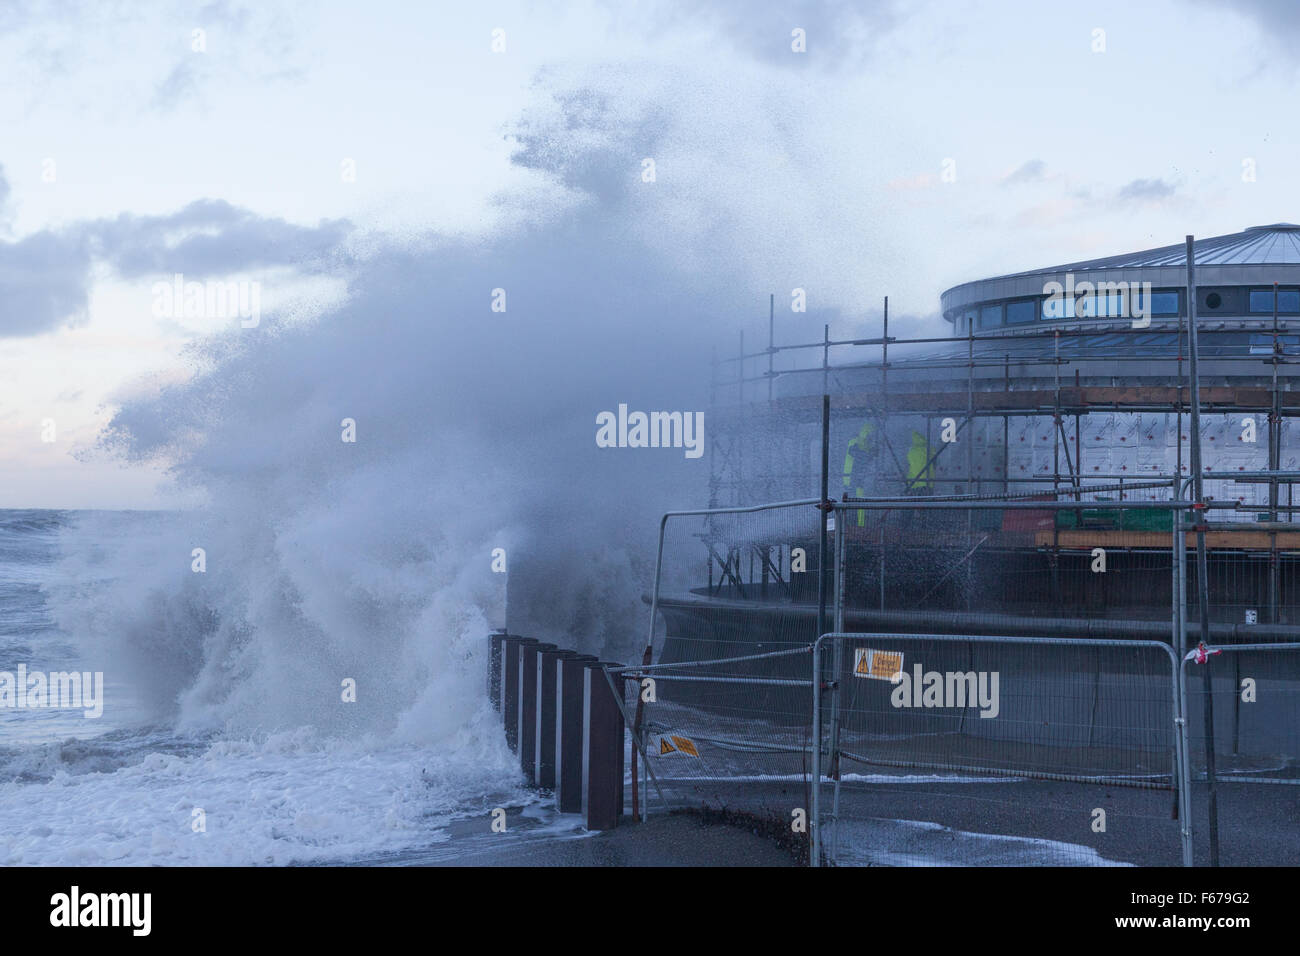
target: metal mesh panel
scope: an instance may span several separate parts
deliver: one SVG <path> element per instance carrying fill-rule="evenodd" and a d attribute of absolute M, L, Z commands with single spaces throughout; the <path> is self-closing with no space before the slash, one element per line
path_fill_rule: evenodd
<path fill-rule="evenodd" d="M 871 634 L 826 639 L 822 652 L 827 680 L 834 681 L 821 718 L 832 778 L 821 790 L 822 850 L 827 862 L 903 865 L 1176 864 L 1181 858 L 1180 832 L 1172 813 L 1177 779 L 1174 672 L 1168 647 L 1147 642 L 1109 643 L 1061 640 Z"/>
<path fill-rule="evenodd" d="M 933 504 L 843 505 L 837 515 L 845 524 L 844 550 L 846 627 L 871 630 L 883 620 L 872 611 L 937 613 L 964 612 L 1041 617 L 1168 621 L 1173 595 L 1172 511 L 1163 509 L 1099 507 L 1106 494 L 1082 491 L 1079 507 L 1059 508 L 1025 502 L 986 502 L 980 507 L 937 508 Z M 920 619 L 913 629 L 894 617 L 888 619 L 889 629 L 934 630 Z M 969 620 L 961 630 L 973 629 Z"/>
<path fill-rule="evenodd" d="M 1220 863 L 1224 865 L 1300 865 L 1300 643 L 1212 647 L 1205 655 L 1193 651 L 1183 663 L 1189 743 L 1189 762 L 1198 864 L 1208 861 L 1209 746 L 1205 707 L 1212 694 L 1214 764 Z"/>
<path fill-rule="evenodd" d="M 818 586 L 820 513 L 812 502 L 768 506 L 751 511 L 672 515 L 665 518 L 657 608 L 663 614 L 666 638 L 656 638 L 656 663 L 734 657 L 812 643 L 817 633 L 816 611 Z"/>
<path fill-rule="evenodd" d="M 811 500 L 735 510 L 666 515 L 654 603 L 663 628 L 655 637 L 652 664 L 623 671 L 635 681 L 654 680 L 651 701 L 644 686 L 633 721 L 641 732 L 653 781 L 670 805 L 744 810 L 789 821 L 796 808 L 806 812 L 811 724 L 811 645 L 816 636 L 822 514 Z"/>
<path fill-rule="evenodd" d="M 812 706 L 811 647 L 744 658 L 633 668 L 626 671 L 641 687 L 641 723 L 647 755 L 657 785 L 671 805 L 739 809 L 790 821 L 793 810 L 808 808 Z"/>
<path fill-rule="evenodd" d="M 628 715 L 648 746 L 649 768 L 669 804 L 745 809 L 786 821 L 820 804 L 820 862 L 902 864 L 1173 864 L 1190 859 L 1194 824 L 1197 860 L 1205 863 L 1208 850 L 1205 699 L 1195 667 L 1215 675 L 1216 779 L 1223 862 L 1297 862 L 1299 643 L 1261 650 L 1241 643 L 1251 636 L 1242 611 L 1268 597 L 1264 613 L 1256 615 L 1280 633 L 1287 628 L 1289 581 L 1284 561 L 1278 585 L 1251 568 L 1254 538 L 1287 530 L 1218 521 L 1207 526 L 1212 643 L 1237 641 L 1205 665 L 1188 665 L 1186 704 L 1176 694 L 1171 648 L 1187 645 L 1170 619 L 1183 556 L 1188 584 L 1182 606 L 1194 646 L 1198 638 L 1194 533 L 1174 534 L 1173 513 L 1189 506 L 1126 507 L 1171 499 L 1170 487 L 1077 488 L 1077 501 L 852 500 L 835 505 L 825 575 L 826 616 L 854 634 L 823 653 L 821 697 L 813 693 L 809 646 L 817 636 L 821 512 L 812 501 L 666 516 L 654 601 L 664 628 L 654 638 L 652 664 L 622 669 L 631 691 L 654 688 Z M 859 674 L 859 650 L 886 662 L 897 659 L 899 681 Z M 1173 718 L 1185 708 L 1193 744 L 1189 765 Z M 1268 694 L 1268 707 L 1238 699 L 1243 677 Z M 1189 825 L 1176 794 L 1188 796 L 1188 777 L 1197 778 Z M 821 726 L 820 747 L 813 746 L 813 725 Z"/>
<path fill-rule="evenodd" d="M 1208 522 L 1206 536 L 1208 597 L 1211 624 L 1215 625 L 1211 635 L 1213 643 L 1250 641 L 1249 627 L 1257 625 L 1300 626 L 1300 525 L 1289 531 L 1286 522 L 1255 521 L 1255 514 L 1230 515 L 1233 521 L 1221 520 Z M 1190 620 L 1194 625 L 1198 619 L 1195 610 L 1198 600 L 1196 567 L 1197 555 L 1194 535 L 1190 535 L 1187 544 L 1188 551 Z"/>

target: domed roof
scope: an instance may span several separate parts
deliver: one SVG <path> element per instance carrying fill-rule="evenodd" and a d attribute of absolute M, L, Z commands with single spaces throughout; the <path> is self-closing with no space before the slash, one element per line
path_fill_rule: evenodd
<path fill-rule="evenodd" d="M 1300 225 L 1283 222 L 1268 225 L 1252 226 L 1238 233 L 1194 240 L 1195 260 L 1197 265 L 1245 265 L 1300 264 Z M 1154 249 L 1067 264 L 1043 269 L 1030 270 L 1016 275 L 1065 271 L 1078 272 L 1091 270 L 1186 265 L 1185 242 Z"/>
<path fill-rule="evenodd" d="M 946 319 L 953 322 L 957 311 L 992 301 L 1047 295 L 1050 283 L 1064 282 L 1069 274 L 1095 281 L 1149 281 L 1158 287 L 1180 287 L 1185 284 L 1186 257 L 1185 242 L 1152 249 L 1005 274 L 961 283 L 941 293 L 941 309 Z M 1195 258 L 1198 285 L 1267 285 L 1277 283 L 1288 286 L 1300 285 L 1300 224 L 1282 222 L 1252 226 L 1232 234 L 1195 240 Z"/>

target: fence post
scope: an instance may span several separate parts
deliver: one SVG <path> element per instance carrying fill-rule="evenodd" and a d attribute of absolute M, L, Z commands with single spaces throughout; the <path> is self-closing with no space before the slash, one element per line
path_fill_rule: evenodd
<path fill-rule="evenodd" d="M 556 784 L 557 701 L 556 692 L 556 678 L 559 660 L 575 656 L 576 652 L 570 650 L 550 649 L 541 651 L 537 656 L 536 679 L 536 709 L 537 713 L 534 755 L 534 779 L 538 788 L 554 790 Z"/>
<path fill-rule="evenodd" d="M 539 652 L 556 650 L 556 645 L 534 642 L 521 647 L 519 657 L 519 674 L 518 751 L 521 768 L 530 784 L 534 785 L 537 718 L 537 684 L 536 675 Z"/>
<path fill-rule="evenodd" d="M 502 713 L 507 743 L 512 751 L 518 751 L 519 672 L 520 649 L 524 645 L 537 643 L 536 639 L 507 635 L 503 640 L 503 672 Z"/>
<path fill-rule="evenodd" d="M 1175 720 L 1181 754 L 1179 762 L 1179 787 L 1181 818 L 1179 822 L 1184 867 L 1194 867 L 1194 849 L 1190 798 L 1191 788 L 1190 751 L 1187 728 L 1186 658 L 1179 659 L 1175 672 L 1176 683 Z"/>
<path fill-rule="evenodd" d="M 831 717 L 828 762 L 828 774 L 835 782 L 833 813 L 838 811 L 840 769 L 839 764 L 839 731 L 841 696 L 839 681 L 843 670 L 843 641 L 833 637 L 831 673 Z M 837 634 L 844 632 L 844 616 L 846 599 L 847 531 L 848 522 L 836 517 L 836 548 L 837 556 L 835 568 L 836 591 L 835 612 L 835 630 Z"/>
<path fill-rule="evenodd" d="M 1171 613 L 1173 624 L 1171 643 L 1176 660 L 1181 661 L 1186 645 L 1185 628 L 1185 531 L 1183 525 L 1183 512 L 1175 507 L 1170 512 L 1172 533 L 1171 538 Z M 1182 762 L 1184 758 L 1180 736 L 1185 727 L 1185 712 L 1181 707 L 1181 691 L 1182 669 L 1180 664 L 1174 668 L 1174 716 L 1175 730 L 1174 751 L 1175 769 L 1179 776 L 1175 784 L 1175 809 L 1185 841 L 1190 839 L 1190 818 L 1187 807 L 1187 794 L 1182 785 Z M 1180 477 L 1175 474 L 1170 498 L 1175 504 L 1181 500 Z M 1190 852 L 1188 843 L 1184 848 L 1184 858 Z"/>
<path fill-rule="evenodd" d="M 587 830 L 614 829 L 623 810 L 623 737 L 624 723 L 621 710 L 605 677 L 606 662 L 589 662 L 583 671 L 582 809 Z"/>
<path fill-rule="evenodd" d="M 821 744 L 821 635 L 813 644 L 812 680 L 813 685 L 812 716 L 812 795 L 809 819 L 810 849 L 810 867 L 820 867 L 820 820 Z"/>
<path fill-rule="evenodd" d="M 576 813 L 582 810 L 582 730 L 583 714 L 582 673 L 590 663 L 598 659 L 590 654 L 557 659 L 555 695 L 556 706 L 555 745 L 555 802 L 557 810 L 562 813 Z"/>
<path fill-rule="evenodd" d="M 1203 477 L 1202 440 L 1200 432 L 1200 395 L 1198 361 L 1198 348 L 1194 237 L 1189 234 L 1186 238 L 1187 310 L 1189 357 L 1189 382 L 1191 394 L 1191 430 L 1189 451 L 1195 502 L 1202 510 L 1205 504 Z M 1208 786 L 1207 800 L 1210 866 L 1217 867 L 1219 862 L 1219 849 L 1215 763 L 1215 735 L 1212 680 L 1208 668 L 1203 672 L 1205 695 L 1203 708 L 1206 738 L 1206 755 Z M 1210 644 L 1210 628 L 1208 604 L 1208 553 L 1206 543 L 1206 514 L 1202 511 L 1196 518 L 1197 564 L 1200 634 L 1200 641 Z"/>

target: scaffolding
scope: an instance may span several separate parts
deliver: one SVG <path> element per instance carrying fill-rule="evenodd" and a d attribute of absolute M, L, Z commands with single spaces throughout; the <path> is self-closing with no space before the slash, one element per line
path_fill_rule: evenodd
<path fill-rule="evenodd" d="M 873 422 L 880 437 L 876 493 L 931 491 L 941 482 L 956 494 L 971 496 L 1038 489 L 1055 500 L 1069 494 L 1082 503 L 1085 482 L 1110 481 L 1121 502 L 1157 485 L 1176 498 L 1175 479 L 1193 473 L 1192 447 L 1185 429 L 1196 413 L 1259 415 L 1266 421 L 1267 468 L 1215 473 L 1206 477 L 1267 486 L 1267 504 L 1238 503 L 1237 512 L 1254 512 L 1253 534 L 1229 539 L 1245 549 L 1266 554 L 1270 591 L 1270 621 L 1276 621 L 1280 570 L 1285 554 L 1300 555 L 1293 523 L 1296 474 L 1281 472 L 1282 439 L 1287 420 L 1300 416 L 1300 391 L 1290 388 L 1300 356 L 1289 325 L 1278 317 L 1276 283 L 1272 318 L 1198 323 L 1200 363 L 1212 373 L 1193 385 L 1188 318 L 1145 329 L 1095 319 L 1058 328 L 905 338 L 889 334 L 889 300 L 885 297 L 879 337 L 832 339 L 825 324 L 821 341 L 776 344 L 773 297 L 769 300 L 767 347 L 747 352 L 743 331 L 736 355 L 714 359 L 711 386 L 712 451 L 709 490 L 711 508 L 782 499 L 810 491 L 811 468 L 798 467 L 799 449 L 780 449 L 788 434 L 819 421 L 823 393 L 830 396 L 832 415 Z M 1084 434 L 1091 414 L 1150 413 L 1170 415 L 1175 431 L 1173 468 L 1137 473 L 1085 470 Z M 1011 476 L 1011 422 L 1027 418 L 1048 419 L 1052 428 L 1050 473 Z M 891 415 L 923 419 L 927 460 L 919 471 L 908 466 L 890 434 Z M 1036 540 L 1054 566 L 1064 553 L 1106 544 L 1104 531 L 1053 527 L 1049 541 Z M 975 423 L 1001 430 L 1001 440 L 987 446 L 1001 455 L 998 478 L 976 473 Z M 958 440 L 934 442 L 936 426 L 946 421 Z M 818 352 L 820 363 L 799 366 L 799 357 Z M 805 394 L 818 376 L 821 392 Z"/>

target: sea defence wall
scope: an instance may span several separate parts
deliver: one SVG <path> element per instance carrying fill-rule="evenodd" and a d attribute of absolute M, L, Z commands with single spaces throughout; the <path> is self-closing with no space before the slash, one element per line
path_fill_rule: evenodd
<path fill-rule="evenodd" d="M 624 813 L 624 720 L 620 702 L 612 688 L 621 686 L 621 677 L 614 677 L 612 686 L 604 668 L 618 665 L 548 643 L 502 631 L 491 633 L 487 694 L 501 717 L 507 743 L 519 757 L 521 770 L 531 787 L 553 794 L 557 811 L 582 814 L 587 830 L 605 830 L 617 826 Z"/>

